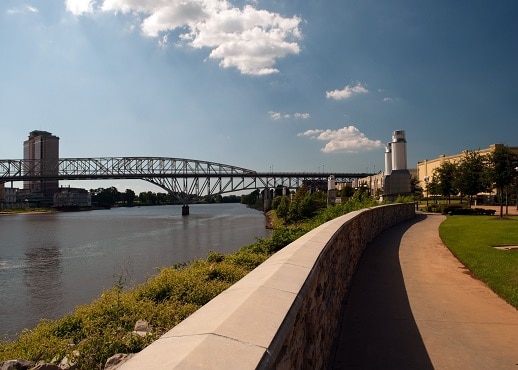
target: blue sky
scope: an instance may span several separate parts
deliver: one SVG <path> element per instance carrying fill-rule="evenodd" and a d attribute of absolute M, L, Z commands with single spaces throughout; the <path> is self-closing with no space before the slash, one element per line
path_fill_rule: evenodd
<path fill-rule="evenodd" d="M 23 157 L 23 142 L 32 130 L 47 130 L 60 137 L 60 157 L 153 156 L 188 158 L 230 164 L 258 171 L 329 171 L 368 172 L 383 170 L 385 143 L 391 140 L 392 130 L 406 130 L 409 168 L 424 159 L 487 147 L 494 142 L 518 146 L 518 3 L 513 0 L 492 1 L 328 0 L 295 1 L 137 0 L 3 0 L 0 4 L 0 159 L 14 159 Z M 146 183 L 130 184 L 116 180 L 118 189 L 145 190 Z"/>

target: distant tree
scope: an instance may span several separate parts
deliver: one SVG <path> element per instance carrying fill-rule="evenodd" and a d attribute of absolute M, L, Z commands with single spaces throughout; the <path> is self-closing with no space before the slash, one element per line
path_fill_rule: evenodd
<path fill-rule="evenodd" d="M 288 215 L 290 206 L 290 201 L 288 197 L 286 196 L 282 196 L 274 198 L 274 202 L 276 200 L 274 203 L 276 207 L 274 208 L 276 212 L 277 216 L 283 219 L 286 219 Z"/>
<path fill-rule="evenodd" d="M 461 194 L 469 196 L 469 205 L 471 208 L 473 196 L 481 192 L 489 190 L 488 173 L 488 168 L 486 164 L 486 157 L 475 151 L 466 151 L 465 155 L 462 160 L 458 164 L 454 184 L 455 187 L 459 190 Z"/>
<path fill-rule="evenodd" d="M 354 190 L 352 186 L 348 185 L 346 185 L 341 189 L 340 194 L 341 197 L 350 197 L 354 194 Z"/>
<path fill-rule="evenodd" d="M 259 198 L 260 193 L 261 192 L 257 189 L 250 193 L 251 194 L 243 195 L 241 197 L 241 203 L 250 206 L 255 206 Z"/>
<path fill-rule="evenodd" d="M 274 193 L 274 197 L 281 196 L 283 195 L 283 188 L 285 188 L 281 185 L 277 185 L 279 186 L 276 186 Z"/>
<path fill-rule="evenodd" d="M 420 185 L 419 179 L 415 176 L 412 176 L 411 181 L 411 193 L 418 197 L 418 198 L 422 197 L 423 193 L 423 190 L 421 186 Z M 381 189 L 376 189 L 379 191 L 381 191 Z M 376 194 L 376 196 L 379 196 L 379 194 Z"/>
<path fill-rule="evenodd" d="M 516 169 L 515 171 L 517 157 L 506 145 L 496 145 L 494 151 L 488 155 L 489 163 L 489 178 L 496 188 L 499 196 L 500 212 L 500 217 L 503 217 L 503 197 L 504 191 L 513 181 L 516 175 Z"/>
<path fill-rule="evenodd" d="M 154 205 L 158 204 L 157 194 L 153 192 L 149 191 L 145 192 L 141 192 L 139 195 L 139 200 L 141 204 L 146 205 Z"/>
<path fill-rule="evenodd" d="M 434 176 L 436 176 L 437 184 L 437 189 L 440 194 L 448 198 L 448 203 L 452 202 L 451 201 L 451 195 L 459 193 L 454 185 L 455 183 L 455 177 L 457 169 L 457 165 L 453 162 L 445 161 L 439 167 L 434 170 Z"/>
<path fill-rule="evenodd" d="M 91 189 L 90 192 L 92 199 L 92 203 L 96 204 L 102 207 L 111 207 L 117 203 L 121 199 L 121 195 L 115 187 L 111 187 L 109 188 L 105 188 Z"/>
<path fill-rule="evenodd" d="M 134 191 L 130 189 L 126 189 L 125 193 L 123 194 L 122 195 L 122 199 L 125 203 L 126 205 L 131 206 L 132 206 L 135 200 L 136 196 L 135 192 Z"/>
<path fill-rule="evenodd" d="M 221 198 L 221 203 L 239 203 L 241 198 L 239 196 L 232 194 L 231 195 L 223 196 Z"/>
<path fill-rule="evenodd" d="M 438 176 L 434 174 L 429 180 L 426 185 L 427 197 L 431 196 L 435 198 L 435 202 L 437 202 L 435 196 L 440 194 L 441 193 L 439 187 L 439 181 Z"/>

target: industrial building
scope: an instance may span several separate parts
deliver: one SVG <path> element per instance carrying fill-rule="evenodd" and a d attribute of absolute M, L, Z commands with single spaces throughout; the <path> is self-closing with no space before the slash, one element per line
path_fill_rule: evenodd
<path fill-rule="evenodd" d="M 368 189 L 371 195 L 381 199 L 391 200 L 396 198 L 400 195 L 408 195 L 411 191 L 411 179 L 416 173 L 416 169 L 407 169 L 407 151 L 405 134 L 405 130 L 394 130 L 392 136 L 392 140 L 386 144 L 385 153 L 385 170 L 376 175 L 370 176 L 356 180 L 353 184 L 354 189 L 363 186 Z"/>
<path fill-rule="evenodd" d="M 423 189 L 426 189 L 427 185 L 427 181 L 431 180 L 435 170 L 440 167 L 443 163 L 448 162 L 458 163 L 462 160 L 467 152 L 466 150 L 465 150 L 458 154 L 447 156 L 443 154 L 437 158 L 430 160 L 426 159 L 422 162 L 418 162 L 417 167 L 417 177 L 419 182 L 419 186 Z M 491 144 L 488 148 L 476 150 L 481 156 L 484 156 L 492 153 L 499 144 Z M 518 147 L 509 147 L 510 150 L 518 155 Z"/>
<path fill-rule="evenodd" d="M 54 198 L 53 207 L 59 210 L 84 210 L 92 208 L 91 195 L 86 189 L 80 188 L 62 187 L 59 192 L 54 193 Z"/>
<path fill-rule="evenodd" d="M 387 143 L 385 153 L 385 169 L 383 187 L 383 194 L 384 198 L 394 198 L 400 195 L 409 194 L 411 191 L 411 174 L 407 167 L 407 153 L 405 131 L 401 130 L 396 130 L 393 133 L 391 142 Z"/>

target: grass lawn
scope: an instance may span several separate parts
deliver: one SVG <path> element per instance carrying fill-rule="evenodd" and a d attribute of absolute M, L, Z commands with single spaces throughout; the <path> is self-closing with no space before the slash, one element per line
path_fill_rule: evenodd
<path fill-rule="evenodd" d="M 492 246 L 513 245 L 518 247 L 518 217 L 507 217 L 502 219 L 492 216 L 449 216 L 440 226 L 440 235 L 444 243 L 461 262 L 478 278 L 484 282 L 501 297 L 518 309 L 518 250 L 499 250 Z"/>

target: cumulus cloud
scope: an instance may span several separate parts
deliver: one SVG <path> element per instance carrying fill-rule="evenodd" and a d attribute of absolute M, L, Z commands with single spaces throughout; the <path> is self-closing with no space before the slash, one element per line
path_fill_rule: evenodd
<path fill-rule="evenodd" d="M 337 130 L 330 130 L 314 129 L 299 133 L 298 136 L 304 136 L 313 139 L 327 142 L 321 151 L 325 153 L 331 153 L 335 152 L 342 153 L 355 153 L 383 147 L 382 141 L 369 139 L 354 126 L 346 126 Z"/>
<path fill-rule="evenodd" d="M 220 60 L 220 66 L 224 68 L 237 68 L 242 74 L 257 75 L 265 75 L 279 72 L 275 65 L 277 60 L 291 54 L 295 55 L 299 53 L 300 49 L 297 41 L 302 38 L 299 26 L 301 20 L 298 16 L 284 17 L 279 14 L 255 8 L 251 5 L 246 5 L 242 8 L 233 7 L 228 0 L 109 0 L 67 0 L 67 10 L 74 14 L 79 15 L 90 12 L 95 8 L 102 12 L 130 13 L 138 19 L 140 29 L 145 36 L 158 38 L 163 47 L 164 36 L 177 30 L 180 42 L 195 48 L 210 48 L 209 58 Z"/>
<path fill-rule="evenodd" d="M 346 85 L 342 90 L 338 90 L 326 91 L 326 98 L 330 99 L 339 100 L 343 100 L 351 98 L 354 95 L 366 93 L 368 92 L 368 89 L 362 84 L 359 81 L 355 86 Z"/>
<path fill-rule="evenodd" d="M 94 0 L 66 0 L 65 6 L 66 6 L 67 11 L 68 11 L 75 15 L 81 15 L 87 13 L 91 13 L 93 12 Z"/>
<path fill-rule="evenodd" d="M 268 112 L 270 116 L 273 120 L 279 120 L 283 118 L 286 119 L 292 119 L 290 118 L 299 119 L 304 119 L 302 120 L 308 119 L 311 117 L 309 113 L 296 113 L 290 114 L 271 111 L 269 112 Z"/>

